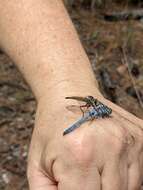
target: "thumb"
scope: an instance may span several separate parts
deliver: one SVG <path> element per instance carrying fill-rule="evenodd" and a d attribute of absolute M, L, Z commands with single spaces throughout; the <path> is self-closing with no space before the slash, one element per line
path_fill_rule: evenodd
<path fill-rule="evenodd" d="M 48 176 L 44 174 L 45 173 L 41 171 L 35 168 L 36 169 L 32 169 L 29 173 L 28 175 L 29 189 L 32 190 L 57 190 L 57 186 L 56 182 L 52 181 L 49 177 L 48 179 Z"/>

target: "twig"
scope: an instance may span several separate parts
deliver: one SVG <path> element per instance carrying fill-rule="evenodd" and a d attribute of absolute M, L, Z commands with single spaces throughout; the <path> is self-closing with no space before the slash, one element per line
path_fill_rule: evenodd
<path fill-rule="evenodd" d="M 120 12 L 107 13 L 103 14 L 105 20 L 108 21 L 120 21 L 135 20 L 139 20 L 143 18 L 143 9 L 138 9 L 140 10 L 128 10 Z"/>
<path fill-rule="evenodd" d="M 128 72 L 131 79 L 131 81 L 133 85 L 133 87 L 135 91 L 138 101 L 141 107 L 143 108 L 143 103 L 140 95 L 136 86 L 136 83 L 133 76 L 132 75 L 129 65 L 128 59 L 126 53 L 125 48 L 123 45 L 122 50 L 123 56 L 125 65 L 127 66 Z"/>

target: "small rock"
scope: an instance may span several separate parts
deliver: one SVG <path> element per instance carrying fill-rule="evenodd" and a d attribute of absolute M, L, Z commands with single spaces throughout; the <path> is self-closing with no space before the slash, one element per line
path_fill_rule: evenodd
<path fill-rule="evenodd" d="M 11 181 L 10 180 L 11 177 L 9 173 L 3 173 L 2 176 L 3 181 L 7 184 Z"/>
<path fill-rule="evenodd" d="M 117 72 L 121 75 L 125 75 L 124 74 L 127 70 L 127 69 L 126 65 L 121 65 L 117 68 Z"/>

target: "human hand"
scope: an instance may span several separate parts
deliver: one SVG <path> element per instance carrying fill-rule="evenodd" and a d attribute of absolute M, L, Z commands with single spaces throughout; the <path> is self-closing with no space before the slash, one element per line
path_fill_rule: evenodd
<path fill-rule="evenodd" d="M 59 103 L 55 106 L 48 104 L 44 101 L 39 103 L 36 119 L 36 124 L 32 138 L 29 156 L 28 173 L 28 177 L 30 186 L 30 190 L 99 190 L 137 190 L 141 189 L 141 185 L 143 178 L 143 121 L 137 118 L 119 107 L 104 99 L 103 102 L 113 109 L 112 117 L 103 119 L 96 120 L 92 122 L 87 122 L 79 128 L 71 133 L 65 136 L 62 135 L 64 129 L 71 124 L 78 118 L 77 114 L 71 112 L 66 109 L 65 103 Z"/>

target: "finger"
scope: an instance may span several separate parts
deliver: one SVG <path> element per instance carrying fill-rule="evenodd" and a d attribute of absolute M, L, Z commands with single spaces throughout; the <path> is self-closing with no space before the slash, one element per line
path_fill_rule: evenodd
<path fill-rule="evenodd" d="M 72 175 L 63 177 L 59 183 L 58 188 L 58 190 L 82 190 L 80 189 L 89 190 L 101 190 L 101 186 L 100 177 L 98 170 L 97 171 L 94 167 L 90 172 L 88 171 L 84 171 L 84 174 L 74 173 Z"/>
<path fill-rule="evenodd" d="M 132 163 L 129 169 L 128 170 L 128 190 L 132 190 L 141 189 L 141 186 L 142 178 L 140 170 L 141 170 L 140 166 L 139 161 L 135 161 L 137 162 Z"/>
<path fill-rule="evenodd" d="M 140 156 L 140 167 L 142 179 L 142 186 L 143 184 L 143 151 Z"/>
<path fill-rule="evenodd" d="M 114 116 L 113 120 L 117 121 L 120 126 L 122 129 L 124 133 L 125 137 L 125 143 L 126 143 L 131 146 L 129 147 L 132 148 L 132 147 L 135 143 L 136 139 L 142 139 L 138 141 L 141 141 L 137 144 L 139 144 L 138 148 L 139 150 L 142 146 L 142 142 L 141 144 L 143 137 L 143 129 L 138 126 L 135 126 L 135 124 L 126 119 L 122 117 L 119 118 L 118 114 L 114 114 Z"/>
<path fill-rule="evenodd" d="M 57 190 L 57 184 L 45 175 L 42 171 L 39 171 L 36 169 L 31 172 L 33 173 L 28 176 L 29 188 L 31 190 Z"/>
<path fill-rule="evenodd" d="M 127 190 L 127 184 L 128 184 L 127 182 L 128 178 L 127 165 L 123 163 L 121 164 L 118 162 L 114 161 L 110 161 L 105 164 L 101 178 L 102 188 L 102 190 Z"/>

